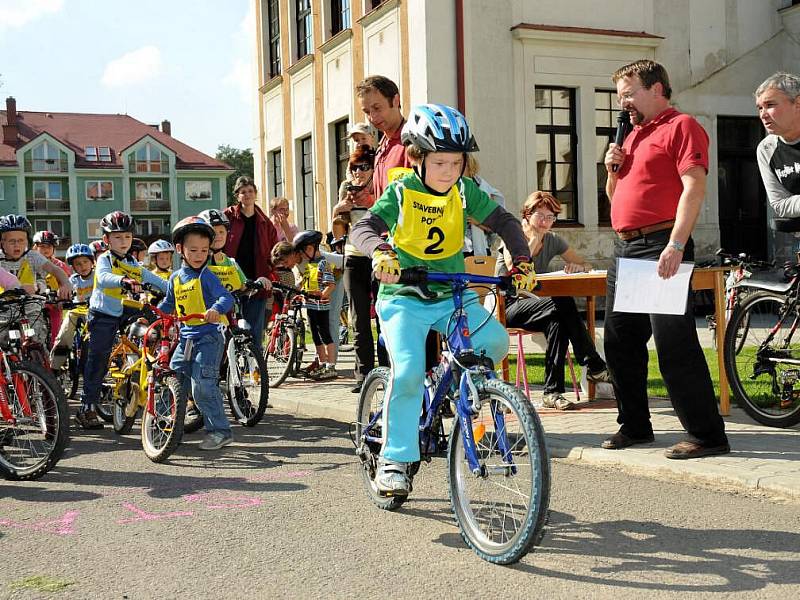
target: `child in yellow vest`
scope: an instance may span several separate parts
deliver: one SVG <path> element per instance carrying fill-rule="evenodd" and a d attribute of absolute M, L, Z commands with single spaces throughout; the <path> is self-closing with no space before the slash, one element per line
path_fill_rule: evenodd
<path fill-rule="evenodd" d="M 155 240 L 148 248 L 148 254 L 150 262 L 150 270 L 155 274 L 165 280 L 169 279 L 173 271 L 173 255 L 175 251 L 173 244 L 166 240 Z"/>
<path fill-rule="evenodd" d="M 21 215 L 10 214 L 0 218 L 0 243 L 4 256 L 0 262 L 0 266 L 8 271 L 18 279 L 23 289 L 28 293 L 35 293 L 37 289 L 37 281 L 44 281 L 46 277 L 53 276 L 57 283 L 57 292 L 60 299 L 67 300 L 71 298 L 72 290 L 67 274 L 36 250 L 29 250 L 33 228 L 27 218 Z M 34 324 L 35 336 L 41 343 L 49 344 L 50 340 L 47 335 L 45 321 L 41 316 L 41 311 L 37 305 L 31 304 L 25 309 L 29 311 L 27 315 Z"/>
<path fill-rule="evenodd" d="M 173 229 L 173 241 L 183 260 L 182 266 L 170 278 L 166 297 L 158 307 L 165 312 L 176 312 L 180 316 L 202 314 L 204 319 L 190 320 L 181 325 L 179 342 L 173 354 L 170 366 L 181 376 L 183 387 L 190 386 L 193 400 L 202 413 L 207 434 L 198 448 L 202 450 L 215 450 L 232 443 L 233 437 L 229 422 L 226 416 L 219 384 L 219 368 L 224 348 L 224 338 L 217 324 L 227 325 L 225 314 L 233 307 L 233 298 L 220 281 L 207 267 L 210 245 L 214 237 L 214 230 L 206 221 L 198 217 L 189 217 L 180 221 Z"/>
<path fill-rule="evenodd" d="M 197 215 L 212 226 L 215 236 L 211 244 L 212 255 L 209 264 L 209 269 L 215 274 L 226 289 L 231 292 L 241 289 L 248 279 L 234 258 L 229 257 L 223 252 L 230 228 L 230 221 L 224 212 L 214 209 L 207 209 Z"/>

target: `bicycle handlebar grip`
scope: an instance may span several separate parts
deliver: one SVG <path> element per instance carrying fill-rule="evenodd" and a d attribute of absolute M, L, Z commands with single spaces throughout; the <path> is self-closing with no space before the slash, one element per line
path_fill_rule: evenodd
<path fill-rule="evenodd" d="M 420 285 L 426 283 L 428 278 L 426 269 L 419 267 L 413 267 L 401 270 L 399 282 L 400 284 L 409 285 Z"/>

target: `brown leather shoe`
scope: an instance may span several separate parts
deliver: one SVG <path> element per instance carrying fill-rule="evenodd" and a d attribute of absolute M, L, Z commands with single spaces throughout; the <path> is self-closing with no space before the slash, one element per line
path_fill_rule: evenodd
<path fill-rule="evenodd" d="M 730 447 L 728 443 L 717 446 L 704 446 L 696 442 L 686 440 L 678 443 L 666 449 L 665 456 L 670 459 L 691 459 L 730 453 Z"/>
<path fill-rule="evenodd" d="M 635 445 L 640 444 L 652 443 L 654 440 L 654 436 L 652 433 L 648 436 L 637 438 L 630 437 L 620 431 L 619 431 L 601 443 L 601 447 L 605 449 L 613 449 L 611 450 L 621 449 Z"/>

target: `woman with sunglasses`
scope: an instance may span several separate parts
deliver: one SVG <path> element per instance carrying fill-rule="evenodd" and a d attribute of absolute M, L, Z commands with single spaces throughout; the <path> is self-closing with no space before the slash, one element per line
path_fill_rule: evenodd
<path fill-rule="evenodd" d="M 355 394 L 360 392 L 363 380 L 375 364 L 375 341 L 371 326 L 371 306 L 372 298 L 377 296 L 378 283 L 372 279 L 372 259 L 359 251 L 350 241 L 349 236 L 345 245 L 344 287 L 350 301 L 350 314 L 353 321 L 354 334 L 353 343 L 356 359 L 355 377 L 357 382 L 352 390 Z M 373 181 L 375 151 L 367 145 L 360 145 L 350 155 L 346 180 L 342 184 L 339 191 L 340 202 L 334 206 L 333 217 L 341 217 L 348 221 L 351 227 L 367 214 L 368 209 L 374 204 Z M 385 349 L 379 346 L 378 352 L 385 356 Z M 384 357 L 385 362 L 379 364 L 388 364 L 388 357 Z"/>
<path fill-rule="evenodd" d="M 588 368 L 587 379 L 594 382 L 609 382 L 610 378 L 605 362 L 597 351 L 578 312 L 574 299 L 570 297 L 532 297 L 509 299 L 506 310 L 506 323 L 508 327 L 544 333 L 547 339 L 545 358 L 544 407 L 567 411 L 576 405 L 563 396 L 565 389 L 565 362 L 568 345 L 571 342 L 576 362 Z M 564 270 L 568 273 L 591 271 L 591 265 L 562 238 L 550 230 L 562 208 L 557 199 L 547 192 L 535 191 L 526 200 L 521 211 L 522 227 L 527 239 L 536 273 L 546 273 L 551 259 L 559 255 L 565 262 Z M 498 264 L 498 274 L 505 274 L 511 263 L 511 255 L 503 248 Z"/>

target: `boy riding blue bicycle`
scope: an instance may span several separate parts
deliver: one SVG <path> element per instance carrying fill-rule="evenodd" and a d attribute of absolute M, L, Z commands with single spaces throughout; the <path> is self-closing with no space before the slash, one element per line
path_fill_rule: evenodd
<path fill-rule="evenodd" d="M 422 267 L 445 273 L 464 272 L 463 243 L 468 216 L 499 234 L 514 257 L 514 267 L 510 273 L 518 290 L 532 291 L 536 281 L 526 241 L 519 221 L 485 194 L 471 179 L 463 177 L 467 153 L 479 151 L 464 115 L 455 109 L 444 105 L 429 104 L 413 108 L 400 134 L 414 169 L 390 184 L 368 214 L 352 228 L 351 239 L 372 261 L 374 275 L 381 283 L 376 309 L 380 319 L 392 365 L 389 392 L 384 404 L 384 442 L 375 482 L 381 493 L 406 496 L 412 489 L 407 465 L 420 460 L 419 425 L 425 374 L 425 339 L 431 328 L 444 334 L 453 310 L 450 285 L 443 283 L 430 283 L 430 289 L 440 295 L 435 299 L 422 299 L 412 288 L 398 284 L 401 268 Z M 508 351 L 508 336 L 505 330 L 478 302 L 476 293 L 466 292 L 465 307 L 476 353 L 483 351 L 496 364 Z M 388 241 L 380 236 L 389 233 Z"/>

